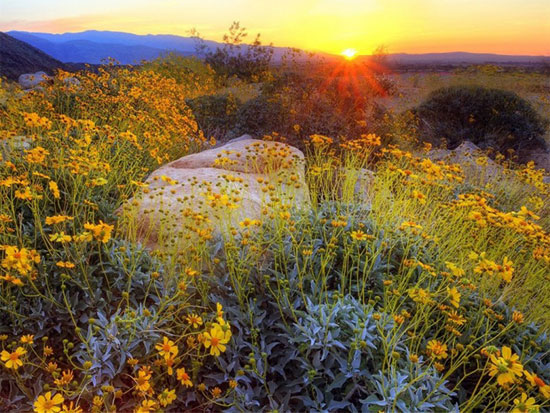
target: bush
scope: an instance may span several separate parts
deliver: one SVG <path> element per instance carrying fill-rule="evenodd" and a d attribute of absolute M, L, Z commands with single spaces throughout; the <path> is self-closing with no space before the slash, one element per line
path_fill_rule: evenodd
<path fill-rule="evenodd" d="M 220 138 L 225 137 L 235 126 L 237 118 L 237 112 L 240 102 L 231 95 L 207 95 L 188 100 L 186 102 L 191 109 L 197 123 L 206 136 L 213 136 Z"/>
<path fill-rule="evenodd" d="M 284 109 L 278 100 L 269 98 L 264 95 L 261 95 L 246 102 L 240 106 L 237 112 L 236 131 L 237 134 L 247 133 L 260 136 L 274 132 L 278 132 L 282 125 L 285 117 Z"/>
<path fill-rule="evenodd" d="M 529 103 L 513 92 L 476 86 L 453 86 L 436 90 L 416 109 L 416 113 L 420 119 L 421 137 L 439 145 L 443 139 L 452 150 L 465 140 L 469 140 L 484 149 L 490 147 L 502 152 L 512 149 L 519 152 L 527 150 L 547 149 L 543 136 L 546 124 Z"/>

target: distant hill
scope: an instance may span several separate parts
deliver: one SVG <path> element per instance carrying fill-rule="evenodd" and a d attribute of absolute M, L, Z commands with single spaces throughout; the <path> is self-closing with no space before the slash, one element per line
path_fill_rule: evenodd
<path fill-rule="evenodd" d="M 64 64 L 58 60 L 50 56 L 37 48 L 32 46 L 5 33 L 0 32 L 0 76 L 4 76 L 11 80 L 17 80 L 20 74 L 29 73 L 33 73 L 39 71 L 43 71 L 51 75 L 57 68 L 65 68 Z"/>
<path fill-rule="evenodd" d="M 171 52 L 183 55 L 191 55 L 195 53 L 195 43 L 193 38 L 171 35 L 136 35 L 128 33 L 105 31 L 88 31 L 77 33 L 54 34 L 46 33 L 34 33 L 15 31 L 10 31 L 9 35 L 28 43 L 63 62 L 89 63 L 96 64 L 102 63 L 106 58 L 112 58 L 122 64 L 137 64 L 144 60 L 151 60 Z M 211 47 L 218 44 L 214 42 L 206 42 L 207 46 Z"/>
<path fill-rule="evenodd" d="M 58 34 L 12 31 L 8 32 L 11 36 L 28 43 L 63 62 L 85 63 L 100 64 L 104 59 L 113 58 L 121 64 L 134 64 L 139 63 L 143 60 L 151 60 L 171 52 L 183 55 L 196 55 L 196 42 L 195 38 L 173 35 L 138 35 L 129 33 L 110 31 L 100 31 L 91 30 L 83 32 Z M 280 47 L 274 47 L 274 59 L 278 61 L 289 48 Z M 212 50 L 222 45 L 219 42 L 205 40 L 203 45 Z"/>
<path fill-rule="evenodd" d="M 391 64 L 411 65 L 418 64 L 487 64 L 491 63 L 498 64 L 517 64 L 540 63 L 544 61 L 550 61 L 550 56 L 508 55 L 481 53 L 459 52 L 446 52 L 444 53 L 432 53 L 418 54 L 396 53 L 387 55 L 387 61 Z M 369 59 L 371 56 L 362 56 L 362 58 Z"/>

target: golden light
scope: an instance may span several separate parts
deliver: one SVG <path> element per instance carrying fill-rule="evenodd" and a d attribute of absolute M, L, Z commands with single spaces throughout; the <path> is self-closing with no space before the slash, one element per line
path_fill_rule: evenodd
<path fill-rule="evenodd" d="M 357 50 L 350 48 L 344 50 L 340 53 L 348 60 L 351 60 L 355 58 L 357 55 Z"/>

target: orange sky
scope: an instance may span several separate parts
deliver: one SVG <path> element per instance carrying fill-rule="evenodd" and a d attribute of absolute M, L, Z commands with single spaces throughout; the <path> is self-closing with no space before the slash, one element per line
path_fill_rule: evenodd
<path fill-rule="evenodd" d="M 380 45 L 385 45 L 390 52 L 407 52 L 411 53 L 453 51 L 490 52 L 496 53 L 550 55 L 550 0 L 280 0 L 274 1 L 258 0 L 0 0 L 0 31 L 21 30 L 58 33 L 91 29 L 125 31 L 139 34 L 164 33 L 187 35 L 189 29 L 195 27 L 205 38 L 219 40 L 232 21 L 237 20 L 252 33 L 261 32 L 263 40 L 281 46 L 292 46 L 307 49 L 338 53 L 347 48 L 357 49 L 359 53 L 367 54 Z"/>

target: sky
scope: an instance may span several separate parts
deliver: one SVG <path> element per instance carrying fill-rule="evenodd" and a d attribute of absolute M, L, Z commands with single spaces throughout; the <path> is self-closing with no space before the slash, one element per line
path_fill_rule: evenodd
<path fill-rule="evenodd" d="M 0 31 L 18 30 L 55 33 L 74 32 L 93 29 L 122 31 L 139 34 L 174 34 L 186 36 L 193 27 L 206 39 L 220 40 L 233 21 L 238 21 L 248 30 L 250 39 L 259 32 L 263 41 L 278 46 L 290 46 L 308 50 L 338 53 L 347 48 L 355 49 L 361 54 L 369 54 L 377 47 L 384 46 L 388 52 L 426 53 L 433 52 L 462 51 L 511 54 L 550 55 L 550 0 L 269 0 L 22 0 L 0 0 Z"/>

